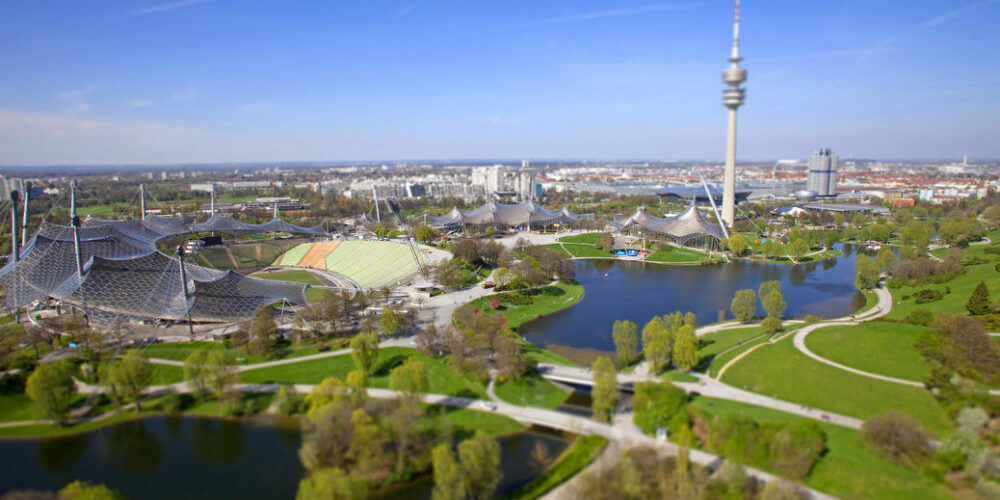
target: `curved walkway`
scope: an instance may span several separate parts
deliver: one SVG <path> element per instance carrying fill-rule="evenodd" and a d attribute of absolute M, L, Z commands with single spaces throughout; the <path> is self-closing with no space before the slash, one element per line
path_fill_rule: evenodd
<path fill-rule="evenodd" d="M 447 395 L 424 393 L 419 395 L 422 403 L 486 411 L 506 416 L 528 425 L 535 425 L 577 434 L 599 434 L 627 448 L 643 445 L 650 446 L 670 455 L 678 454 L 679 448 L 676 444 L 656 439 L 641 432 L 626 415 L 621 415 L 612 426 L 592 419 L 551 410 L 513 405 L 502 401 L 490 401 Z M 692 462 L 714 470 L 724 464 L 725 458 L 706 452 L 692 449 L 689 456 Z M 236 384 L 235 390 L 248 393 L 274 393 L 281 389 L 282 384 Z M 383 399 L 392 399 L 398 397 L 403 393 L 387 389 L 367 388 L 368 397 Z M 168 389 L 186 393 L 189 389 L 184 382 L 167 386 L 149 387 L 146 392 L 151 395 L 159 394 Z M 778 476 L 750 467 L 745 467 L 748 476 L 764 482 L 775 480 Z M 809 498 L 823 500 L 836 498 L 821 492 L 802 487 L 808 494 Z M 87 393 L 102 392 L 104 387 L 79 384 L 80 392 Z M 53 422 L 47 421 L 6 422 L 2 427 L 10 427 Z M 294 384 L 296 393 L 304 394 L 312 390 L 316 385 Z M 106 419 L 128 408 L 124 407 L 87 420 L 93 421 Z"/>
<path fill-rule="evenodd" d="M 733 365 L 760 347 L 773 344 L 786 338 L 793 333 L 795 334 L 796 347 L 798 347 L 799 334 L 806 329 L 805 335 L 816 329 L 829 326 L 858 324 L 860 322 L 878 318 L 890 313 L 892 305 L 892 298 L 890 292 L 882 285 L 874 290 L 879 300 L 875 307 L 857 315 L 822 322 L 807 326 L 803 329 L 777 336 L 768 341 L 757 345 L 738 355 L 724 365 L 715 376 L 715 380 L 721 380 L 725 372 Z M 818 356 L 813 353 L 803 351 L 803 353 L 821 362 L 827 361 L 833 365 L 837 364 Z M 804 335 L 802 343 L 804 348 Z"/>

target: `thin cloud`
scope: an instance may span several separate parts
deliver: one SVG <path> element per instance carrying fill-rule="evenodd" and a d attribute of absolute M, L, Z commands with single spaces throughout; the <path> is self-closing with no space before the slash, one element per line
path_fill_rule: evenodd
<path fill-rule="evenodd" d="M 95 89 L 92 86 L 87 88 L 67 90 L 58 93 L 57 96 L 60 100 L 66 101 L 79 99 L 94 92 Z"/>
<path fill-rule="evenodd" d="M 396 18 L 401 18 L 413 12 L 416 8 L 416 4 L 408 4 L 396 10 L 392 15 Z"/>
<path fill-rule="evenodd" d="M 950 11 L 930 19 L 921 24 L 924 27 L 932 27 L 942 25 L 950 22 L 965 13 L 992 5 L 997 4 L 1000 0 L 988 0 L 980 2 L 967 5 Z"/>
<path fill-rule="evenodd" d="M 677 3 L 675 4 L 663 4 L 617 9 L 603 10 L 543 19 L 539 19 L 522 24 L 522 26 L 536 26 L 562 24 L 581 22 L 617 17 L 621 17 L 660 12 L 689 10 L 703 7 L 704 3 Z"/>
<path fill-rule="evenodd" d="M 128 103 L 128 107 L 137 109 L 141 108 L 145 108 L 153 105 L 156 101 L 149 99 L 134 99 Z"/>
<path fill-rule="evenodd" d="M 180 9 L 195 6 L 201 4 L 216 1 L 214 0 L 180 0 L 175 2 L 171 2 L 154 5 L 136 10 L 127 14 L 126 17 L 147 15 L 152 14 Z"/>
<path fill-rule="evenodd" d="M 190 102 L 195 100 L 202 96 L 202 94 L 200 91 L 193 89 L 187 89 L 187 90 L 180 92 L 172 94 L 169 99 L 175 102 Z"/>

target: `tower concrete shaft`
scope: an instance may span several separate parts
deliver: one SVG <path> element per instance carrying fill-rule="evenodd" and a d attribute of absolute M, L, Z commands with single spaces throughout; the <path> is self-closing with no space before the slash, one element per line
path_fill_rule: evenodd
<path fill-rule="evenodd" d="M 735 10 L 732 51 L 729 59 L 730 65 L 723 73 L 723 82 L 727 84 L 727 88 L 723 91 L 723 104 L 729 109 L 727 136 L 726 158 L 724 171 L 722 219 L 725 224 L 731 227 L 735 219 L 735 176 L 737 125 L 737 109 L 744 103 L 745 89 L 740 85 L 747 80 L 747 72 L 738 65 L 742 59 L 739 54 L 740 4 L 740 0 L 735 0 Z"/>

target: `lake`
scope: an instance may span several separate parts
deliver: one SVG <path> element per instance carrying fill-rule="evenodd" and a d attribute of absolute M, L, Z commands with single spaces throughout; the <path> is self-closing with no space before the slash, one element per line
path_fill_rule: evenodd
<path fill-rule="evenodd" d="M 57 490 L 77 479 L 108 485 L 130 499 L 294 499 L 303 471 L 297 453 L 302 440 L 296 420 L 275 418 L 227 419 L 186 416 L 153 416 L 114 424 L 73 436 L 38 439 L 0 439 L 0 494 L 12 490 Z M 503 476 L 497 493 L 511 493 L 540 475 L 544 468 L 532 455 L 556 458 L 570 443 L 562 434 L 530 429 L 500 438 Z M 428 499 L 433 485 L 432 476 L 424 475 L 412 481 L 371 493 L 372 498 Z"/>
<path fill-rule="evenodd" d="M 771 264 L 742 261 L 706 266 L 671 266 L 631 261 L 599 260 L 575 260 L 576 278 L 584 287 L 585 293 L 581 301 L 573 307 L 524 324 L 518 331 L 529 341 L 564 355 L 579 359 L 589 353 L 614 351 L 611 327 L 615 320 L 628 319 L 636 323 L 640 331 L 645 323 L 654 316 L 677 311 L 694 312 L 702 325 L 717 322 L 722 310 L 730 320 L 729 305 L 737 289 L 752 288 L 756 292 L 761 282 L 775 280 L 780 282 L 787 307 L 785 318 L 800 318 L 810 313 L 824 319 L 849 315 L 864 305 L 864 297 L 855 286 L 854 253 L 858 248 L 851 245 L 837 246 L 844 252 L 841 256 L 817 262 L 797 265 Z"/>

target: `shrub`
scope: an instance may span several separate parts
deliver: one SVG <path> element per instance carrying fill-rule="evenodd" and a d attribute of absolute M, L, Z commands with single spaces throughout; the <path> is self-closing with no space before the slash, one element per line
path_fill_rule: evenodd
<path fill-rule="evenodd" d="M 676 413 L 682 412 L 687 401 L 688 397 L 686 392 L 669 382 L 656 383 L 652 382 L 642 382 L 635 385 L 635 394 L 632 400 L 632 404 L 634 409 L 633 422 L 647 434 L 653 434 L 657 428 L 667 426 Z"/>
<path fill-rule="evenodd" d="M 768 317 L 762 321 L 761 325 L 765 332 L 770 333 L 775 333 L 781 331 L 783 328 L 782 322 L 777 318 L 772 317 Z"/>
<path fill-rule="evenodd" d="M 882 456 L 894 462 L 915 465 L 925 460 L 931 452 L 929 442 L 930 436 L 923 430 L 915 419 L 895 410 L 891 410 L 883 414 L 871 417 L 863 424 L 862 431 L 866 443 Z"/>
<path fill-rule="evenodd" d="M 530 305 L 534 302 L 532 297 L 521 293 L 502 293 L 496 296 L 495 300 L 499 300 L 500 303 L 503 303 L 515 305 Z"/>
<path fill-rule="evenodd" d="M 925 309 L 916 309 L 910 313 L 907 317 L 907 321 L 915 325 L 928 326 L 934 319 L 934 315 L 929 311 Z"/>
<path fill-rule="evenodd" d="M 804 317 L 804 322 L 808 324 L 815 323 L 820 321 L 820 318 L 812 314 L 809 314 Z"/>
<path fill-rule="evenodd" d="M 932 302 L 937 301 L 941 299 L 943 295 L 940 291 L 932 289 L 921 289 L 914 293 L 915 303 L 920 304 Z"/>
<path fill-rule="evenodd" d="M 188 407 L 193 403 L 194 399 L 190 394 L 180 393 L 168 388 L 168 392 L 164 394 L 161 404 L 162 409 L 169 413 L 174 413 L 182 411 Z"/>

